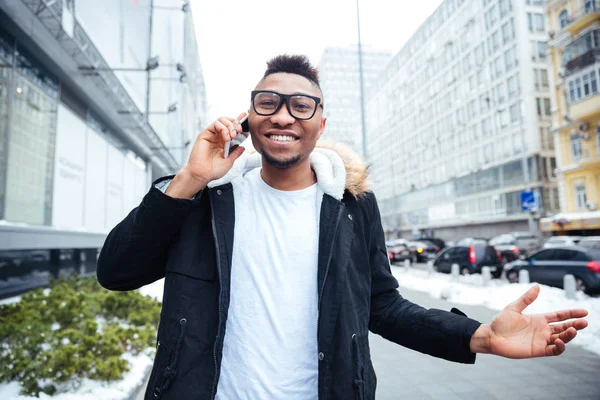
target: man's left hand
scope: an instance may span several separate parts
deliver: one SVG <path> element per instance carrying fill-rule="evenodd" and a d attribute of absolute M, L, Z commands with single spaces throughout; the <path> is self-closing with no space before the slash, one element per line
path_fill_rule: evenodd
<path fill-rule="evenodd" d="M 477 329 L 470 342 L 471 351 L 477 353 L 489 353 L 509 358 L 517 359 L 560 355 L 565 351 L 567 343 L 574 339 L 578 330 L 584 329 L 589 324 L 583 318 L 589 313 L 583 309 L 576 309 L 552 312 L 543 314 L 526 315 L 522 313 L 537 298 L 541 288 L 536 285 L 531 288 L 517 300 L 507 306 L 492 320 L 491 324 L 483 324 Z"/>

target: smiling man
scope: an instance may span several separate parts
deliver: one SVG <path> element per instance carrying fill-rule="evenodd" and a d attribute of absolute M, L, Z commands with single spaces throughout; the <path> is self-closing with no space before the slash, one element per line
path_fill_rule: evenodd
<path fill-rule="evenodd" d="M 111 290 L 132 290 L 165 277 L 165 285 L 155 361 L 146 393 L 146 399 L 374 399 L 377 379 L 371 363 L 368 336 L 369 330 L 405 347 L 455 362 L 474 363 L 476 352 L 519 358 L 559 355 L 586 324 L 586 310 L 569 310 L 540 315 L 525 315 L 521 312 L 536 299 L 540 287 L 534 287 L 498 314 L 490 324 L 482 324 L 457 311 L 427 310 L 401 297 L 397 282 L 391 274 L 377 202 L 367 187 L 365 163 L 342 145 L 316 146 L 325 129 L 324 102 L 316 71 L 304 56 L 279 56 L 269 61 L 266 73 L 252 93 L 249 122 L 252 141 L 257 153 L 247 155 L 240 146 L 223 159 L 223 146 L 242 131 L 238 119 L 223 116 L 199 134 L 187 163 L 175 176 L 158 179 L 138 207 L 111 231 L 101 252 L 97 272 L 100 284 Z"/>

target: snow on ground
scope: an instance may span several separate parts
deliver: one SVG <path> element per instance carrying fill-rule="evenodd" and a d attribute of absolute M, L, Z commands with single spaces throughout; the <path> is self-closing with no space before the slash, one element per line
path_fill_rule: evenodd
<path fill-rule="evenodd" d="M 453 303 L 484 306 L 494 310 L 500 310 L 520 297 L 528 288 L 536 284 L 511 284 L 502 280 L 492 280 L 487 286 L 483 286 L 483 279 L 481 275 L 460 276 L 458 282 L 453 281 L 451 275 L 409 268 L 397 267 L 392 266 L 392 271 L 401 286 L 413 290 L 429 293 L 432 297 L 446 300 Z M 541 290 L 537 300 L 524 311 L 528 314 L 543 313 L 565 309 L 582 308 L 588 310 L 589 314 L 586 318 L 589 323 L 588 327 L 578 333 L 577 337 L 572 343 L 600 355 L 600 298 L 593 298 L 578 292 L 576 300 L 567 299 L 562 289 L 541 285 Z"/>
<path fill-rule="evenodd" d="M 114 382 L 103 382 L 86 379 L 84 379 L 80 387 L 67 393 L 59 394 L 55 396 L 51 396 L 41 393 L 39 398 L 19 395 L 21 388 L 19 382 L 4 383 L 0 383 L 0 399 L 5 400 L 50 400 L 120 400 L 129 399 L 145 380 L 153 361 L 154 355 L 154 349 L 150 349 L 135 356 L 129 353 L 125 353 L 123 357 L 130 363 L 130 370 L 124 374 L 124 379 Z"/>

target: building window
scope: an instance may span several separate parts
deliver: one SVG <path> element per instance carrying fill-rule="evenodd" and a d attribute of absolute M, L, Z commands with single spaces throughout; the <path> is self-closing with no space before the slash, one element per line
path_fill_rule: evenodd
<path fill-rule="evenodd" d="M 576 58 L 586 53 L 595 48 L 600 47 L 600 29 L 596 29 L 589 31 L 573 41 L 563 49 L 563 65 Z"/>
<path fill-rule="evenodd" d="M 548 52 L 547 46 L 547 42 L 539 41 L 533 41 L 532 44 L 532 57 L 533 61 L 540 62 L 544 62 L 547 60 Z"/>
<path fill-rule="evenodd" d="M 586 14 L 593 11 L 597 11 L 600 10 L 600 5 L 597 0 L 585 0 L 585 12 Z"/>
<path fill-rule="evenodd" d="M 509 109 L 510 117 L 512 123 L 516 123 L 516 122 L 520 121 L 521 115 L 520 110 L 519 103 L 514 103 L 516 104 L 511 105 Z"/>
<path fill-rule="evenodd" d="M 534 69 L 535 87 L 536 91 L 548 91 L 549 87 L 548 76 L 548 71 L 545 69 Z"/>
<path fill-rule="evenodd" d="M 545 28 L 544 19 L 544 15 L 540 13 L 527 13 L 528 23 L 528 27 L 530 31 L 532 31 L 543 32 Z"/>
<path fill-rule="evenodd" d="M 499 6 L 501 18 L 502 18 L 512 10 L 512 4 L 511 0 L 500 0 L 499 2 Z"/>
<path fill-rule="evenodd" d="M 582 146 L 581 137 L 576 133 L 575 133 L 570 136 L 571 153 L 573 160 L 577 161 L 578 160 L 582 157 Z"/>
<path fill-rule="evenodd" d="M 518 60 L 517 60 L 515 48 L 513 47 L 505 52 L 504 56 L 505 62 L 506 71 L 510 71 L 510 70 L 518 65 Z"/>
<path fill-rule="evenodd" d="M 577 102 L 594 95 L 598 93 L 598 77 L 600 74 L 600 70 L 592 69 L 588 69 L 583 72 L 573 76 L 570 76 L 567 82 L 568 88 L 568 100 L 570 104 Z"/>
<path fill-rule="evenodd" d="M 551 116 L 551 103 L 549 98 L 536 98 L 536 104 L 537 112 L 538 116 L 543 117 Z"/>
<path fill-rule="evenodd" d="M 569 15 L 567 10 L 562 10 L 559 15 L 559 17 L 560 27 L 563 28 L 569 24 L 570 22 Z"/>
<path fill-rule="evenodd" d="M 575 200 L 576 208 L 579 209 L 586 209 L 587 196 L 586 195 L 586 188 L 584 183 L 576 183 L 575 186 Z"/>
<path fill-rule="evenodd" d="M 514 39 L 515 35 L 514 23 L 514 19 L 512 17 L 509 21 L 502 26 L 502 33 L 503 43 L 506 44 L 510 41 Z"/>
<path fill-rule="evenodd" d="M 518 75 L 514 75 L 507 79 L 508 94 L 509 98 L 515 97 L 518 95 L 519 89 L 519 84 Z"/>

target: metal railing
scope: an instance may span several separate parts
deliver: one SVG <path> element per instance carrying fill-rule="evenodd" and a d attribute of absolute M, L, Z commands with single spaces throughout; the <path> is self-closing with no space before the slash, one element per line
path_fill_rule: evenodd
<path fill-rule="evenodd" d="M 561 19 L 560 22 L 561 29 L 565 29 L 569 27 L 587 16 L 594 13 L 600 13 L 600 0 L 580 0 L 579 6 L 572 11 L 566 18 Z"/>

